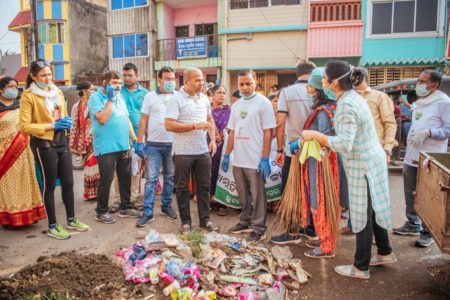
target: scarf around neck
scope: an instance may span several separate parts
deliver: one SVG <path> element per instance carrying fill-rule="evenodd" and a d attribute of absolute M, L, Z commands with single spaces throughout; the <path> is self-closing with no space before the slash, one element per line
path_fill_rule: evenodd
<path fill-rule="evenodd" d="M 59 91 L 57 87 L 53 83 L 49 85 L 49 91 L 45 91 L 41 89 L 33 82 L 30 86 L 30 89 L 34 94 L 45 98 L 45 104 L 47 109 L 50 114 L 52 114 L 55 108 L 55 105 L 60 106 L 60 102 L 61 100 L 59 96 Z"/>

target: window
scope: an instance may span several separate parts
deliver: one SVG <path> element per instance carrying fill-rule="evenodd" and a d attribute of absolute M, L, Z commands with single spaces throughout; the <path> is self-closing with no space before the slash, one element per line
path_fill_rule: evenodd
<path fill-rule="evenodd" d="M 136 7 L 143 6 L 147 5 L 147 0 L 111 0 L 111 8 L 112 10 L 116 10 L 130 8 Z"/>
<path fill-rule="evenodd" d="M 368 69 L 369 75 L 369 86 L 375 86 L 386 83 L 399 80 L 406 79 L 415 78 L 419 77 L 420 73 L 426 68 L 424 67 L 376 67 Z"/>
<path fill-rule="evenodd" d="M 217 24 L 196 24 L 195 27 L 195 34 L 196 36 L 205 35 L 212 35 L 217 33 Z"/>
<path fill-rule="evenodd" d="M 189 26 L 178 26 L 176 27 L 175 28 L 175 34 L 176 38 L 185 37 L 189 37 Z"/>
<path fill-rule="evenodd" d="M 230 9 L 241 9 L 252 8 L 265 7 L 283 5 L 296 5 L 301 4 L 301 0 L 230 0 Z"/>
<path fill-rule="evenodd" d="M 437 30 L 439 4 L 439 0 L 382 0 L 372 0 L 371 34 L 376 35 L 380 34 L 403 33 L 436 32 Z"/>
<path fill-rule="evenodd" d="M 65 41 L 65 23 L 39 22 L 38 26 L 39 42 L 41 44 L 63 44 Z"/>
<path fill-rule="evenodd" d="M 146 32 L 142 34 L 137 34 L 117 36 L 112 36 L 112 52 L 113 58 L 135 57 L 139 57 L 148 56 L 148 36 Z"/>

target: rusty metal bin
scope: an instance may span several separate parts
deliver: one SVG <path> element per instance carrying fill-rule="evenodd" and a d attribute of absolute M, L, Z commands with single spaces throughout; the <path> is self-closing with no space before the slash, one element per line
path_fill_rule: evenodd
<path fill-rule="evenodd" d="M 437 153 L 421 152 L 420 157 L 418 170 L 416 195 L 415 204 L 415 208 L 422 221 L 426 224 L 433 236 L 438 246 L 442 252 L 450 254 L 450 153 Z"/>

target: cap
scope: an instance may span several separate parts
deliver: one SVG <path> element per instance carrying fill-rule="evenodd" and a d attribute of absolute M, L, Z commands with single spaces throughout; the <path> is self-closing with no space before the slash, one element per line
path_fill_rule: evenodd
<path fill-rule="evenodd" d="M 314 69 L 313 70 L 308 79 L 308 84 L 317 89 L 323 90 L 322 83 L 322 78 L 325 76 L 324 67 L 319 67 Z"/>

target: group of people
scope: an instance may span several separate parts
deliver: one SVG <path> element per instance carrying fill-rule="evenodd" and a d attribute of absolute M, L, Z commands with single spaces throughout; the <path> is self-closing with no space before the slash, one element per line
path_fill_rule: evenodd
<path fill-rule="evenodd" d="M 63 93 L 52 83 L 52 70 L 47 61 L 38 60 L 31 63 L 25 90 L 18 101 L 17 81 L 8 77 L 0 79 L 0 223 L 4 226 L 26 226 L 48 217 L 48 235 L 58 239 L 70 238 L 70 230 L 85 231 L 90 228 L 75 215 L 72 161 L 72 152 L 82 156 L 84 163 L 84 199 L 97 201 L 95 220 L 107 224 L 116 223 L 113 213 L 118 212 L 118 216 L 137 218 L 136 226 L 143 227 L 155 220 L 155 199 L 162 166 L 161 214 L 173 220 L 180 216 L 182 233 L 193 229 L 190 207 L 191 193 L 195 194 L 200 227 L 209 231 L 219 231 L 219 227 L 210 218 L 210 208 L 215 205 L 219 215 L 227 215 L 227 207 L 213 202 L 219 171 L 233 173 L 242 209 L 238 223 L 229 229 L 229 233 L 248 233 L 247 242 L 256 243 L 266 238 L 268 209 L 264 183 L 271 173 L 270 153 L 273 138 L 277 144 L 275 163 L 282 167 L 282 189 L 286 189 L 292 164 L 301 164 L 294 159 L 305 143 L 314 141 L 320 151 L 310 150 L 311 155 L 302 159 L 302 216 L 304 226 L 297 228 L 289 226 L 284 232 L 270 239 L 275 244 L 297 244 L 305 237 L 311 249 L 304 254 L 312 258 L 334 258 L 337 234 L 326 208 L 328 199 L 324 194 L 324 181 L 320 156 L 326 155 L 339 200 L 338 214 L 343 209 L 349 209 L 349 221 L 343 233 L 356 233 L 355 263 L 334 268 L 341 275 L 366 279 L 370 278 L 369 267 L 395 262 L 387 231 L 391 226 L 391 208 L 387 167 L 397 143 L 395 138 L 397 131 L 393 102 L 387 95 L 368 86 L 368 74 L 364 68 L 354 68 L 344 61 L 331 61 L 321 68 L 307 61 L 297 65 L 297 82 L 281 90 L 274 85 L 268 98 L 259 91 L 253 70 L 241 70 L 238 75 L 238 91 L 231 94 L 232 106 L 226 105 L 226 89 L 218 84 L 210 88 L 210 98 L 204 93 L 205 83 L 202 71 L 194 67 L 184 70 L 182 87 L 176 91 L 176 72 L 168 66 L 159 70 L 156 90 L 150 92 L 139 83 L 138 68 L 132 63 L 125 64 L 122 72 L 108 71 L 103 74 L 102 86 L 97 89 L 91 82 L 78 83 L 79 98 L 69 117 Z M 446 152 L 450 133 L 450 99 L 438 89 L 443 77 L 436 71 L 424 70 L 416 85 L 417 101 L 411 108 L 411 123 L 408 134 L 404 170 L 404 181 L 407 223 L 393 232 L 402 235 L 420 235 L 417 246 L 429 246 L 434 240 L 413 209 L 415 192 L 419 151 Z M 56 219 L 54 193 L 57 182 L 61 187 L 67 222 L 63 227 Z M 137 200 L 143 170 L 146 175 L 143 207 L 138 210 Z M 109 205 L 110 190 L 114 180 L 118 205 Z M 378 248 L 377 255 L 370 257 L 373 237 Z M 172 193 L 176 194 L 178 213 L 172 208 Z M 35 171 L 42 175 L 42 187 L 40 192 Z M 230 153 L 235 156 L 230 167 Z"/>

